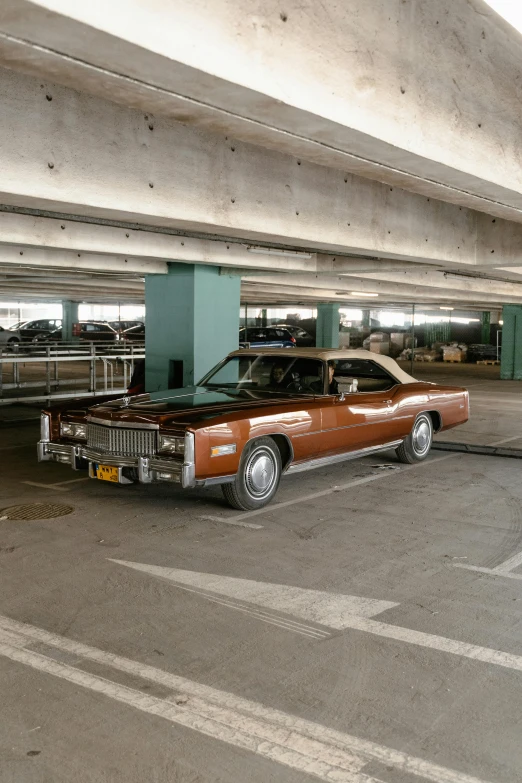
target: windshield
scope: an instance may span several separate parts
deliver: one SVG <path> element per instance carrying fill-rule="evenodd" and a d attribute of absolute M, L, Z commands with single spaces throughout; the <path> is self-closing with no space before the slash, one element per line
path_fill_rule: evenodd
<path fill-rule="evenodd" d="M 211 371 L 197 385 L 214 389 L 237 390 L 251 390 L 290 394 L 324 394 L 324 363 L 319 360 L 300 357 L 296 358 L 264 355 L 231 356 Z"/>

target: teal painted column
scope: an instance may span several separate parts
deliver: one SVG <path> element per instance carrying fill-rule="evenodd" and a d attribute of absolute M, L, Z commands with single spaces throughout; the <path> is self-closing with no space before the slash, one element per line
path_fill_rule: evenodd
<path fill-rule="evenodd" d="M 79 341 L 79 337 L 73 337 L 72 330 L 73 324 L 79 322 L 78 313 L 79 303 L 68 300 L 62 300 L 62 340 L 68 342 Z"/>
<path fill-rule="evenodd" d="M 340 329 L 339 304 L 335 303 L 320 303 L 317 307 L 317 319 L 316 346 L 326 348 L 339 348 L 339 333 Z"/>
<path fill-rule="evenodd" d="M 146 390 L 150 392 L 194 385 L 202 376 L 230 352 L 238 348 L 238 342 L 241 278 L 221 275 L 218 267 L 197 264 L 193 265 L 174 262 L 169 264 L 168 274 L 145 276 L 146 327 Z"/>
<path fill-rule="evenodd" d="M 484 344 L 490 344 L 491 313 L 488 311 L 483 311 L 481 314 L 481 342 Z"/>
<path fill-rule="evenodd" d="M 503 308 L 502 344 L 501 359 L 501 379 L 505 379 L 522 380 L 522 305 L 505 305 Z"/>

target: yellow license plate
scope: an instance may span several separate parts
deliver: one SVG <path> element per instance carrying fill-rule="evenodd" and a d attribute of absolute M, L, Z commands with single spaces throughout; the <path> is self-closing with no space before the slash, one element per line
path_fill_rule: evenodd
<path fill-rule="evenodd" d="M 97 465 L 95 473 L 97 479 L 118 483 L 119 481 L 118 468 L 111 466 Z"/>

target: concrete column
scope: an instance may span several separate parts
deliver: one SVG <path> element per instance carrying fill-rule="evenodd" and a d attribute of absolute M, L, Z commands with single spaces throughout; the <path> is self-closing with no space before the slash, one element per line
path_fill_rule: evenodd
<path fill-rule="evenodd" d="M 362 313 L 362 326 L 365 327 L 370 327 L 370 315 L 371 311 L 369 310 L 363 310 Z"/>
<path fill-rule="evenodd" d="M 230 352 L 238 348 L 238 341 L 241 277 L 221 276 L 218 267 L 174 262 L 168 264 L 168 275 L 146 275 L 145 281 L 146 325 L 146 390 L 151 392 L 194 385 L 202 376 Z"/>
<path fill-rule="evenodd" d="M 78 314 L 78 309 L 79 307 L 78 302 L 67 300 L 62 300 L 62 340 L 69 342 L 79 340 L 79 337 L 74 339 L 72 332 L 73 324 L 78 322 L 79 319 Z"/>
<path fill-rule="evenodd" d="M 503 310 L 502 345 L 501 360 L 501 379 L 507 379 L 522 380 L 522 305 L 504 305 Z"/>
<path fill-rule="evenodd" d="M 484 344 L 490 344 L 491 319 L 491 313 L 488 311 L 483 311 L 481 314 L 481 342 Z"/>
<path fill-rule="evenodd" d="M 320 303 L 317 307 L 317 321 L 316 346 L 326 348 L 339 348 L 339 333 L 340 329 L 339 308 L 339 304 L 335 303 Z"/>

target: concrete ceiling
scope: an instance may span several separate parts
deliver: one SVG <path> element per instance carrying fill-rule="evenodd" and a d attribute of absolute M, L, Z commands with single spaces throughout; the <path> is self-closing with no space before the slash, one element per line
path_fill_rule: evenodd
<path fill-rule="evenodd" d="M 240 0 L 240 14 L 226 2 L 158 2 L 153 10 L 136 0 L 71 5 L 67 0 L 0 0 L 0 157 L 0 298 L 17 299 L 142 302 L 145 275 L 165 273 L 169 261 L 220 265 L 224 274 L 242 275 L 242 300 L 258 304 L 331 301 L 354 306 L 458 305 L 470 309 L 497 309 L 506 303 L 522 303 L 522 168 L 519 157 L 521 91 L 517 81 L 522 55 L 514 34 L 481 0 L 419 0 L 408 14 L 396 0 L 354 1 L 350 11 L 333 1 L 310 6 L 305 14 L 298 0 L 285 5 L 286 20 L 253 0 Z"/>

